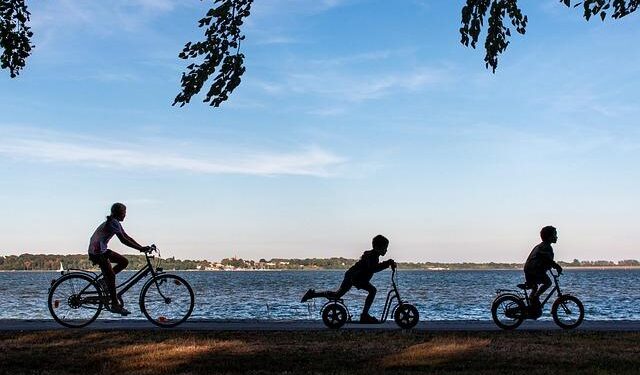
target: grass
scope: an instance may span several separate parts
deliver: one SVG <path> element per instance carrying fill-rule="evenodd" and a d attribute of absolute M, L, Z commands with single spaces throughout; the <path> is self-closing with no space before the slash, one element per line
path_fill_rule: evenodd
<path fill-rule="evenodd" d="M 640 374 L 640 333 L 572 332 L 502 332 L 428 333 L 393 331 L 381 332 L 347 331 L 270 332 L 89 331 L 85 329 L 47 332 L 0 332 L 0 373 L 15 374 L 166 374 L 257 373 L 403 373 L 407 372 L 469 374 L 501 373 L 558 374 L 578 373 L 589 374 Z"/>

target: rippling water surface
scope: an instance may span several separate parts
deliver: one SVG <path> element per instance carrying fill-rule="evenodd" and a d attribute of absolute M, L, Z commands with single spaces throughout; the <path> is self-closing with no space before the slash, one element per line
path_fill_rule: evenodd
<path fill-rule="evenodd" d="M 319 290 L 337 288 L 343 278 L 344 271 L 283 271 L 279 272 L 176 272 L 189 281 L 197 295 L 193 318 L 244 319 L 319 319 L 320 299 L 316 306 L 299 303 L 300 298 L 308 288 L 313 287 Z M 495 295 L 495 289 L 512 287 L 523 280 L 522 271 L 409 271 L 399 270 L 398 279 L 402 297 L 417 306 L 422 320 L 457 320 L 461 319 L 490 320 L 490 305 Z M 585 305 L 585 320 L 640 320 L 640 270 L 567 270 L 560 280 L 563 291 L 579 297 Z M 35 319 L 50 318 L 46 304 L 46 299 L 50 281 L 60 275 L 53 272 L 0 272 L 0 319 Z M 372 281 L 379 291 L 372 311 L 376 316 L 380 313 L 390 282 L 391 271 L 383 271 L 375 276 Z M 132 312 L 130 318 L 144 319 L 138 308 L 138 294 L 142 283 L 125 295 L 125 303 Z M 359 313 L 365 296 L 363 292 L 354 289 L 344 297 L 352 313 Z M 120 318 L 103 311 L 101 319 Z M 549 319 L 549 304 L 543 319 Z M 118 274 L 119 280 L 132 273 Z"/>

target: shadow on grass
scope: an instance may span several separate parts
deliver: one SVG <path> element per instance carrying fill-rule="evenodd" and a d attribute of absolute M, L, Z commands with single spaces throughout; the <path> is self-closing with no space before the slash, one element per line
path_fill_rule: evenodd
<path fill-rule="evenodd" d="M 141 374 L 188 373 L 192 374 L 229 373 L 367 373 L 421 371 L 461 373 L 573 373 L 577 371 L 612 373 L 637 373 L 640 363 L 638 349 L 639 333 L 534 333 L 520 332 L 466 333 L 368 332 L 356 331 L 280 332 L 236 332 L 98 331 L 70 330 L 38 333 L 0 333 L 0 361 L 3 373 L 112 374 L 132 373 Z"/>

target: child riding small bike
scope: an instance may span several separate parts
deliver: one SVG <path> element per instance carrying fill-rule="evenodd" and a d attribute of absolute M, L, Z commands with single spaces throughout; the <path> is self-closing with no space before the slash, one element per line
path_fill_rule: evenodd
<path fill-rule="evenodd" d="M 542 242 L 533 248 L 525 263 L 524 268 L 525 279 L 527 286 L 532 289 L 530 296 L 531 304 L 531 315 L 540 317 L 541 313 L 540 296 L 553 284 L 547 273 L 552 267 L 560 274 L 562 273 L 562 267 L 554 261 L 554 253 L 551 244 L 557 242 L 558 237 L 556 228 L 552 226 L 546 226 L 541 229 L 540 234 Z"/>
<path fill-rule="evenodd" d="M 360 319 L 361 323 L 378 323 L 378 319 L 368 314 L 375 297 L 377 290 L 370 281 L 374 274 L 390 267 L 395 269 L 396 265 L 395 261 L 392 259 L 380 262 L 378 257 L 386 255 L 389 241 L 386 237 L 377 234 L 372 241 L 372 249 L 364 252 L 359 261 L 348 269 L 340 286 L 337 291 L 329 291 L 317 292 L 313 289 L 309 289 L 302 298 L 301 302 L 305 302 L 312 298 L 323 297 L 331 299 L 339 299 L 345 294 L 354 286 L 359 289 L 364 290 L 368 292 Z"/>

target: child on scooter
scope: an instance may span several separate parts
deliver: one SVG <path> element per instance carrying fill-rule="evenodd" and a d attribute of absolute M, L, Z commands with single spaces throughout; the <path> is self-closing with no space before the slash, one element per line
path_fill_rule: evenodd
<path fill-rule="evenodd" d="M 376 235 L 372 241 L 372 249 L 364 252 L 359 261 L 348 269 L 340 286 L 337 291 L 331 291 L 317 292 L 313 289 L 309 289 L 302 298 L 301 302 L 305 302 L 312 298 L 321 297 L 336 299 L 340 298 L 350 290 L 354 286 L 359 289 L 364 290 L 368 292 L 360 319 L 361 323 L 378 323 L 378 319 L 369 314 L 369 310 L 374 300 L 377 290 L 370 281 L 374 274 L 389 267 L 396 268 L 396 264 L 393 259 L 380 262 L 379 257 L 385 255 L 390 241 L 385 237 L 381 235 Z"/>
<path fill-rule="evenodd" d="M 554 253 L 551 244 L 556 243 L 558 238 L 556 229 L 552 226 L 546 226 L 540 230 L 540 235 L 542 242 L 533 248 L 524 266 L 524 270 L 526 283 L 532 289 L 531 296 L 531 310 L 534 316 L 540 316 L 541 310 L 539 297 L 553 284 L 546 272 L 555 267 L 558 273 L 562 273 L 562 267 L 554 261 Z M 539 287 L 537 286 L 543 284 Z"/>

